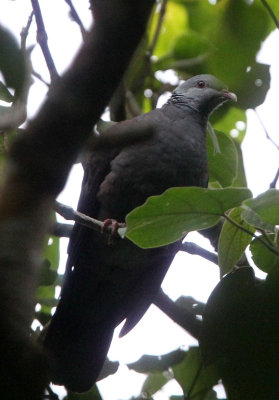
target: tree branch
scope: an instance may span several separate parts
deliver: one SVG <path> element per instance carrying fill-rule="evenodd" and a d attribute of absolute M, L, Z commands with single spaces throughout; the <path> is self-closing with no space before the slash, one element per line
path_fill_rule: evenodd
<path fill-rule="evenodd" d="M 49 234 L 53 235 L 60 238 L 62 237 L 66 237 L 69 238 L 71 234 L 73 227 L 73 225 L 71 224 L 58 223 L 54 223 L 49 229 Z"/>
<path fill-rule="evenodd" d="M 194 338 L 199 339 L 202 322 L 197 318 L 193 311 L 189 311 L 185 308 L 183 308 L 174 302 L 161 290 L 160 290 L 153 302 L 154 304 L 170 318 L 180 326 L 190 333 Z"/>
<path fill-rule="evenodd" d="M 190 254 L 194 255 L 198 255 L 217 265 L 218 265 L 218 255 L 205 249 L 192 242 L 185 242 L 183 243 L 182 243 L 179 249 L 180 251 L 184 251 Z"/>
<path fill-rule="evenodd" d="M 29 123 L 24 134 L 18 135 L 11 148 L 5 166 L 5 177 L 1 180 L 0 201 L 0 321 L 1 328 L 0 357 L 0 393 L 5 400 L 40 400 L 47 381 L 46 363 L 40 349 L 30 340 L 29 331 L 35 304 L 35 293 L 41 266 L 41 254 L 45 234 L 49 228 L 51 212 L 55 198 L 64 186 L 68 174 L 73 163 L 116 88 L 126 69 L 133 53 L 145 30 L 148 17 L 154 0 L 143 0 L 139 2 L 132 2 L 128 0 L 95 0 L 95 22 L 87 38 L 68 71 L 53 85 L 45 102 L 35 119 Z"/>
<path fill-rule="evenodd" d="M 277 183 L 279 178 L 279 167 L 278 169 L 275 176 L 273 180 L 270 184 L 269 187 L 270 189 L 275 188 L 276 188 Z"/>
<path fill-rule="evenodd" d="M 35 16 L 37 27 L 37 40 L 40 46 L 46 62 L 50 75 L 51 81 L 53 82 L 56 78 L 57 80 L 58 75 L 53 59 L 48 46 L 48 38 L 40 8 L 38 0 L 31 0 L 32 5 L 34 14 Z"/>
<path fill-rule="evenodd" d="M 104 228 L 104 224 L 103 222 L 96 219 L 90 217 L 78 211 L 76 211 L 71 207 L 63 204 L 56 201 L 55 203 L 54 210 L 56 212 L 62 216 L 67 220 L 71 220 L 76 222 L 89 228 L 99 232 L 102 232 Z"/>
<path fill-rule="evenodd" d="M 279 150 L 279 146 L 270 136 L 261 118 L 256 109 L 254 109 L 254 111 L 264 131 L 267 139 L 275 146 L 277 150 Z"/>
<path fill-rule="evenodd" d="M 70 9 L 70 14 L 72 18 L 78 25 L 80 29 L 83 40 L 85 40 L 87 32 L 83 25 L 83 24 L 73 4 L 71 0 L 65 0 L 65 1 L 68 5 Z"/>

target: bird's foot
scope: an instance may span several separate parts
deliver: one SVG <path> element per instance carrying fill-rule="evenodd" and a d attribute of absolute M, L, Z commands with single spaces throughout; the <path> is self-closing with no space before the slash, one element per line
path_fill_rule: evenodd
<path fill-rule="evenodd" d="M 103 221 L 102 233 L 107 232 L 109 235 L 108 243 L 111 244 L 115 243 L 116 240 L 120 238 L 120 237 L 118 233 L 118 229 L 126 227 L 126 225 L 125 223 L 121 223 L 114 219 L 107 219 Z"/>

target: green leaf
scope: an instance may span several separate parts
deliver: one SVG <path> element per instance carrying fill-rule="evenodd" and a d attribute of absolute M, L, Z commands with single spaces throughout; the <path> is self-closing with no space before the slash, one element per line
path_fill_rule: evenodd
<path fill-rule="evenodd" d="M 126 218 L 127 227 L 126 236 L 140 247 L 146 248 L 160 246 L 173 242 L 183 237 L 190 231 L 205 229 L 216 224 L 221 216 L 229 209 L 238 206 L 244 200 L 251 197 L 251 192 L 247 189 L 228 188 L 222 189 L 207 189 L 195 187 L 184 187 L 182 188 L 171 188 L 165 191 L 162 195 L 150 197 L 143 205 L 133 210 Z"/>
<path fill-rule="evenodd" d="M 24 57 L 13 35 L 6 29 L 0 25 L 0 69 L 5 79 L 7 86 L 15 89 L 16 91 L 21 92 L 23 87 L 26 75 L 26 66 Z"/>
<path fill-rule="evenodd" d="M 181 59 L 190 59 L 195 58 L 199 56 L 205 55 L 212 51 L 212 45 L 208 39 L 202 35 L 194 31 L 189 30 L 188 32 L 184 33 L 177 38 L 174 44 L 172 52 L 172 56 L 176 59 L 180 60 Z"/>
<path fill-rule="evenodd" d="M 49 261 L 46 258 L 42 264 L 42 265 L 40 273 L 40 280 L 39 285 L 42 286 L 47 286 L 52 285 L 55 281 L 57 276 L 57 272 L 55 270 L 51 269 L 51 265 Z"/>
<path fill-rule="evenodd" d="M 242 213 L 242 217 L 245 221 L 251 225 L 255 226 L 257 228 L 267 230 L 271 232 L 275 232 L 275 226 L 279 224 L 279 190 L 274 189 L 270 189 L 253 199 L 249 199 L 244 202 L 242 206 L 244 210 Z"/>
<path fill-rule="evenodd" d="M 215 133 L 217 137 L 221 153 L 215 153 L 213 143 L 208 134 L 207 137 L 208 164 L 209 168 L 209 180 L 215 182 L 213 181 L 217 181 L 224 187 L 231 186 L 232 182 L 236 176 L 237 166 L 237 153 L 235 145 L 232 139 L 223 133 L 215 130 Z"/>
<path fill-rule="evenodd" d="M 165 372 L 150 373 L 144 382 L 142 387 L 141 390 L 141 394 L 142 394 L 144 398 L 149 398 L 159 390 L 168 382 L 172 379 L 173 379 L 173 376 L 167 371 L 163 371 Z"/>
<path fill-rule="evenodd" d="M 219 237 L 218 252 L 219 265 L 221 272 L 222 276 L 230 271 L 236 264 L 241 257 L 246 248 L 251 241 L 252 240 L 252 236 L 238 228 L 227 220 L 225 220 Z M 232 209 L 228 216 L 244 228 L 248 229 L 254 234 L 255 229 L 249 225 L 241 218 L 242 209 L 239 207 L 236 208 Z"/>
<path fill-rule="evenodd" d="M 185 397 L 195 400 L 205 400 L 208 393 L 213 386 L 217 384 L 219 377 L 216 369 L 214 366 L 210 366 L 204 367 L 200 353 L 200 349 L 197 347 L 191 347 L 188 352 L 182 363 L 179 364 L 174 367 L 173 368 L 174 377 L 178 382 L 183 390 Z"/>
<path fill-rule="evenodd" d="M 233 187 L 247 187 L 247 182 L 245 172 L 241 147 L 237 140 L 234 141 L 238 157 L 237 170 L 237 174 L 233 182 Z"/>
<path fill-rule="evenodd" d="M 245 78 L 241 87 L 237 90 L 238 100 L 238 106 L 244 109 L 251 108 L 255 108 L 264 102 L 265 98 L 270 86 L 271 75 L 270 74 L 270 66 L 265 64 L 258 63 L 254 63 L 249 66 L 249 70 L 245 73 Z"/>
<path fill-rule="evenodd" d="M 179 349 L 160 356 L 148 355 L 144 355 L 138 360 L 136 362 L 127 364 L 128 368 L 140 373 L 159 372 L 166 371 L 170 367 L 182 361 L 185 356 L 185 352 Z"/>
<path fill-rule="evenodd" d="M 9 103 L 13 101 L 13 97 L 12 95 L 3 83 L 0 80 L 0 100 L 4 101 Z"/>
<path fill-rule="evenodd" d="M 48 286 L 39 286 L 36 293 L 37 301 L 42 307 L 40 311 L 45 314 L 50 314 L 51 312 L 52 307 L 56 305 L 55 292 L 55 287 L 52 285 Z"/>
<path fill-rule="evenodd" d="M 170 41 L 173 41 L 184 32 L 187 27 L 188 21 L 186 9 L 184 5 L 167 2 L 163 23 L 161 27 L 160 33 L 155 49 L 154 53 L 157 57 L 161 57 L 169 52 L 170 45 Z M 159 17 L 160 10 L 157 10 L 153 16 L 151 25 L 149 31 L 149 39 L 152 43 L 157 26 Z"/>
<path fill-rule="evenodd" d="M 189 72 L 194 75 L 198 73 L 202 70 L 215 75 L 220 79 L 227 83 L 230 89 L 236 93 L 239 97 L 238 107 L 254 107 L 262 102 L 266 94 L 270 84 L 270 78 L 268 70 L 268 66 L 262 67 L 261 64 L 256 63 L 256 56 L 263 42 L 270 32 L 270 17 L 260 1 L 251 1 L 235 0 L 226 2 L 218 1 L 216 5 L 212 5 L 207 1 L 191 1 L 187 2 L 190 28 L 210 39 L 215 51 L 210 53 L 209 57 L 205 59 L 203 65 L 197 65 L 196 68 L 189 68 Z M 255 79 L 262 79 L 262 86 L 255 85 Z"/>
<path fill-rule="evenodd" d="M 211 123 L 212 123 L 215 130 L 223 132 L 237 140 L 238 142 L 242 142 L 244 138 L 246 131 L 247 123 L 247 119 L 245 111 L 235 107 L 230 104 L 225 105 L 218 109 L 214 113 L 210 118 Z"/>
<path fill-rule="evenodd" d="M 252 258 L 257 267 L 264 272 L 269 273 L 276 269 L 279 271 L 279 256 L 270 251 L 259 239 L 255 239 L 251 242 L 250 249 L 252 254 Z M 279 251 L 279 245 L 278 238 L 274 244 L 275 236 L 276 235 L 272 234 L 268 236 L 273 243 L 275 248 Z M 266 241 L 266 238 L 262 235 L 259 237 Z"/>
<path fill-rule="evenodd" d="M 51 268 L 52 269 L 56 271 L 57 271 L 59 264 L 60 253 L 59 246 L 59 238 L 51 235 L 47 237 L 46 242 L 44 253 L 44 257 L 50 262 Z"/>

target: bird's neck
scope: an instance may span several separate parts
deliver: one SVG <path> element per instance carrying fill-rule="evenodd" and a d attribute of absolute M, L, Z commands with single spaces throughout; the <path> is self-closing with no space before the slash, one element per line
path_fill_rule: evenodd
<path fill-rule="evenodd" d="M 193 118 L 195 120 L 199 121 L 204 128 L 206 129 L 209 115 L 201 111 L 198 106 L 194 101 L 192 102 L 185 102 L 185 98 L 182 96 L 178 94 L 173 94 L 171 97 L 163 107 L 167 107 L 171 105 L 181 112 L 189 114 L 189 117 Z"/>

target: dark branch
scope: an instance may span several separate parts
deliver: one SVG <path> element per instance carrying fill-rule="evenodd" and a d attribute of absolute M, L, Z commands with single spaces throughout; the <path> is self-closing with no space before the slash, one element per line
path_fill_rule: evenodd
<path fill-rule="evenodd" d="M 270 136 L 263 122 L 256 109 L 254 109 L 254 111 L 264 131 L 267 139 L 278 149 L 276 150 L 279 150 L 279 146 Z"/>
<path fill-rule="evenodd" d="M 50 75 L 51 79 L 53 82 L 56 78 L 57 80 L 58 75 L 53 59 L 48 46 L 48 38 L 40 8 L 38 0 L 31 0 L 32 5 L 34 14 L 35 16 L 37 27 L 37 40 L 40 46 L 44 56 Z"/>
<path fill-rule="evenodd" d="M 154 304 L 170 318 L 194 337 L 194 338 L 199 339 L 202 322 L 198 319 L 193 311 L 190 311 L 185 308 L 183 308 L 174 302 L 161 290 L 160 291 L 153 302 Z"/>
<path fill-rule="evenodd" d="M 54 223 L 49 229 L 49 233 L 57 237 L 65 237 L 69 238 L 71 234 L 73 227 L 73 226 L 74 225 L 70 224 Z"/>
<path fill-rule="evenodd" d="M 276 188 L 276 185 L 278 181 L 279 177 L 279 167 L 274 178 L 272 182 L 271 182 L 269 187 L 271 188 L 269 189 Z"/>
<path fill-rule="evenodd" d="M 26 26 L 22 28 L 22 30 L 20 34 L 21 36 L 21 49 L 24 51 L 26 51 L 26 42 L 29 32 L 30 27 L 33 19 L 34 13 L 33 11 L 32 11 L 28 19 Z"/>
<path fill-rule="evenodd" d="M 64 75 L 55 82 L 37 116 L 27 125 L 26 132 L 16 137 L 7 158 L 5 168 L 5 177 L 1 180 L 0 201 L 0 318 L 1 331 L 0 352 L 0 368 L 1 372 L 0 391 L 3 398 L 22 399 L 28 394 L 28 400 L 36 400 L 42 397 L 47 380 L 46 360 L 37 345 L 31 341 L 29 330 L 34 315 L 35 295 L 41 264 L 40 254 L 43 247 L 45 235 L 49 227 L 51 211 L 56 197 L 63 187 L 72 164 L 77 157 L 122 77 L 139 42 L 146 28 L 147 20 L 154 2 L 153 0 L 143 0 L 139 2 L 132 2 L 128 0 L 102 0 L 92 2 L 95 9 L 95 18 L 94 25 L 72 64 Z M 33 0 L 31 4 L 39 4 Z"/>
<path fill-rule="evenodd" d="M 194 255 L 198 255 L 204 258 L 217 265 L 218 265 L 218 255 L 205 249 L 192 242 L 185 242 L 183 243 L 182 243 L 179 249 L 180 251 L 184 251 L 190 254 Z"/>
<path fill-rule="evenodd" d="M 162 0 L 160 5 L 160 9 L 159 16 L 157 24 L 153 38 L 149 48 L 148 51 L 150 57 L 152 56 L 156 46 L 159 36 L 164 19 L 165 14 L 166 10 L 167 0 Z"/>
<path fill-rule="evenodd" d="M 72 18 L 78 25 L 80 29 L 83 39 L 85 40 L 87 32 L 83 25 L 83 24 L 73 4 L 71 0 L 65 0 L 65 1 L 68 5 L 70 9 L 70 14 Z"/>

